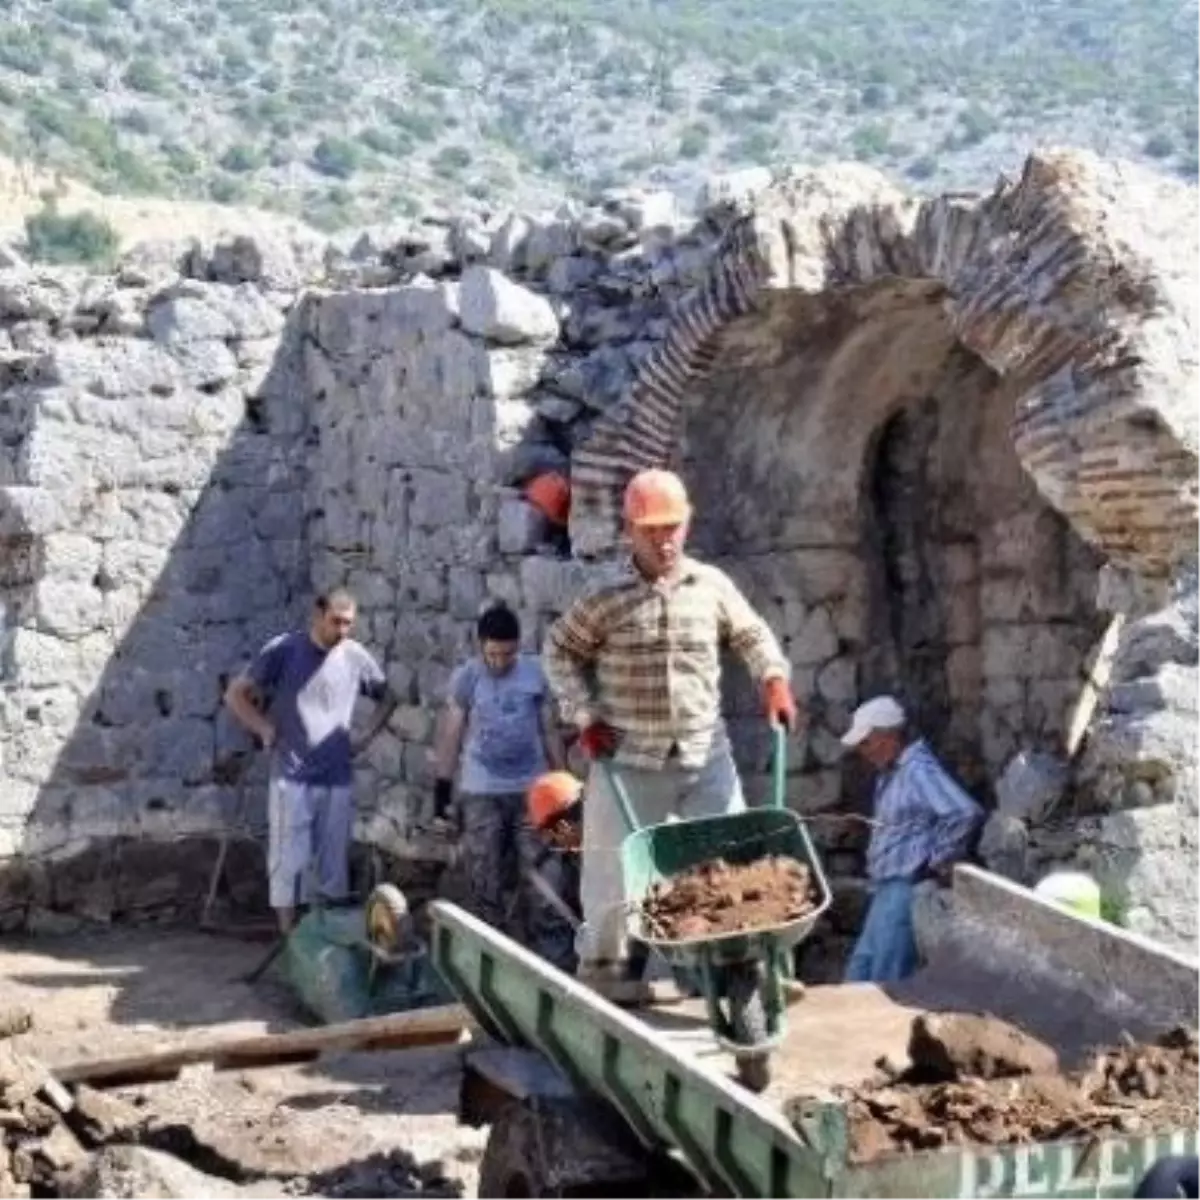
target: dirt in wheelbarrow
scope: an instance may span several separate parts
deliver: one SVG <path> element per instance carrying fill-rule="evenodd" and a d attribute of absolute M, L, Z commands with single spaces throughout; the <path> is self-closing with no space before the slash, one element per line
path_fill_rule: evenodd
<path fill-rule="evenodd" d="M 708 937 L 766 928 L 798 920 L 817 906 L 818 899 L 809 868 L 794 859 L 783 856 L 770 856 L 745 864 L 732 864 L 719 858 L 696 865 L 653 886 L 641 903 L 646 931 L 661 939 L 674 940 Z"/>
<path fill-rule="evenodd" d="M 852 1162 L 867 1163 L 893 1155 L 963 1146 L 1002 1146 L 1107 1134 L 1133 1136 L 1197 1127 L 1197 1032 L 1180 1028 L 1149 1044 L 1128 1042 L 1094 1051 L 1081 1070 L 1064 1074 L 1052 1049 L 1006 1023 L 983 1015 L 945 1014 L 915 1018 L 909 1048 L 911 1065 L 900 1073 L 880 1063 L 883 1078 L 842 1093 L 850 1123 Z"/>

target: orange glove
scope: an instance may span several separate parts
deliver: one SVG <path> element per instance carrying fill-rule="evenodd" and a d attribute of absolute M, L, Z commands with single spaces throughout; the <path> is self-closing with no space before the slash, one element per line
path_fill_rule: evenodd
<path fill-rule="evenodd" d="M 763 702 L 767 717 L 771 722 L 780 724 L 790 732 L 795 730 L 798 717 L 798 712 L 796 703 L 787 680 L 781 677 L 772 677 L 763 684 Z"/>
<path fill-rule="evenodd" d="M 591 759 L 610 758 L 616 749 L 619 738 L 615 729 L 601 721 L 596 721 L 581 730 L 578 744 L 586 756 Z"/>

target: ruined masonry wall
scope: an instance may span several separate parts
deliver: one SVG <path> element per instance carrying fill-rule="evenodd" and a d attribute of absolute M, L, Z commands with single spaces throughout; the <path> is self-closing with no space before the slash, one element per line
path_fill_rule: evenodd
<path fill-rule="evenodd" d="M 313 303 L 305 348 L 305 372 L 312 390 L 314 439 L 307 497 L 314 588 L 348 585 L 360 602 L 360 638 L 382 660 L 403 706 L 373 746 L 358 778 L 360 836 L 384 849 L 403 850 L 415 819 L 428 806 L 429 750 L 435 717 L 451 668 L 472 650 L 474 622 L 488 598 L 503 598 L 524 617 L 527 645 L 535 647 L 542 627 L 527 605 L 515 561 L 541 536 L 540 522 L 514 491 L 501 487 L 505 460 L 533 415 L 519 396 L 536 376 L 546 353 L 537 345 L 494 347 L 462 330 L 458 320 L 458 284 L 327 295 Z"/>
<path fill-rule="evenodd" d="M 0 709 L 0 857 L 16 865 L 0 875 L 0 925 L 12 925 L 47 909 L 77 909 L 98 916 L 166 903 L 191 871 L 201 879 L 211 860 L 188 865 L 189 853 L 144 846 L 223 830 L 238 818 L 246 744 L 219 713 L 226 675 L 304 595 L 307 567 L 301 504 L 304 464 L 305 396 L 286 332 L 296 315 L 293 296 L 198 281 L 100 280 L 61 275 L 0 283 L 2 403 L 6 432 L 0 468 L 0 531 L 7 547 L 19 549 L 4 571 Z"/>
<path fill-rule="evenodd" d="M 219 710 L 224 680 L 269 636 L 302 619 L 314 590 L 344 582 L 361 597 L 364 641 L 385 661 L 403 707 L 360 770 L 361 838 L 401 854 L 426 799 L 430 734 L 446 680 L 487 597 L 504 597 L 523 615 L 528 645 L 616 553 L 620 488 L 637 466 L 680 461 L 692 472 L 702 513 L 720 513 L 725 527 L 697 530 L 699 547 L 728 562 L 793 650 L 799 688 L 825 706 L 793 751 L 798 803 L 821 808 L 857 789 L 831 747 L 852 705 L 883 678 L 862 514 L 864 465 L 893 411 L 931 396 L 956 344 L 1005 384 L 994 412 L 1015 411 L 1010 447 L 1045 501 L 1097 548 L 1137 574 L 1167 581 L 1194 550 L 1196 427 L 1185 402 L 1195 369 L 1183 349 L 1196 328 L 1181 254 L 1169 253 L 1189 200 L 1163 182 L 1077 154 L 1031 157 L 1023 178 L 981 198 L 910 202 L 874 171 L 844 166 L 733 185 L 685 227 L 669 196 L 617 192 L 582 210 L 423 222 L 303 250 L 253 239 L 132 254 L 113 278 L 19 268 L 0 272 L 0 824 L 0 927 L 58 908 L 105 916 L 178 908 L 204 896 L 217 832 L 261 820 L 263 760 Z M 1079 779 L 1100 822 L 1142 898 L 1175 894 L 1180 870 L 1194 878 L 1195 844 L 1176 850 L 1164 834 L 1188 795 L 1196 757 L 1179 736 L 1197 668 L 1193 574 L 1190 588 L 1130 625 Z M 1042 652 L 1024 629 L 993 636 L 992 624 L 1073 624 L 1092 562 L 1038 533 L 1052 516 L 1025 488 L 1010 528 L 977 531 L 981 611 L 946 616 L 979 629 L 979 740 L 988 763 L 1041 732 L 1028 703 L 1037 672 L 1022 678 L 1021 710 L 993 693 L 1009 656 L 1026 666 Z M 540 466 L 572 469 L 572 559 L 559 558 L 514 486 Z M 762 790 L 765 740 L 756 699 L 735 675 L 730 708 L 752 791 Z M 849 387 L 853 365 L 879 366 L 889 345 L 919 376 L 890 391 L 868 373 Z M 1061 595 L 1026 595 L 1014 582 L 1029 561 L 1063 570 Z M 1142 928 L 1194 939 L 1195 925 L 1167 920 L 1151 902 Z M 753 484 L 788 479 L 749 520 Z M 247 899 L 261 880 L 261 856 L 243 860 Z M 1064 688 L 1079 649 L 1072 642 L 1060 675 L 1040 681 Z M 977 686 L 964 667 L 956 697 Z"/>
<path fill-rule="evenodd" d="M 531 649 L 583 580 L 581 569 L 546 547 L 546 526 L 511 486 L 539 467 L 562 467 L 598 412 L 618 402 L 636 362 L 661 334 L 671 297 L 702 273 L 716 236 L 708 227 L 677 231 L 671 197 L 628 195 L 589 216 L 503 217 L 489 229 L 433 224 L 366 234 L 350 247 L 275 244 L 263 238 L 136 248 L 109 279 L 69 270 L 14 268 L 0 274 L 0 739 L 0 926 L 47 926 L 56 911 L 103 917 L 194 910 L 205 894 L 220 833 L 262 835 L 265 762 L 220 707 L 225 682 L 267 638 L 304 620 L 314 590 L 345 582 L 362 598 L 362 639 L 381 657 L 404 705 L 361 769 L 362 838 L 386 849 L 403 849 L 426 795 L 429 736 L 450 668 L 469 650 L 474 620 L 487 597 L 505 597 L 522 615 Z M 235 901 L 261 900 L 262 852 L 238 837 L 229 874 Z"/>

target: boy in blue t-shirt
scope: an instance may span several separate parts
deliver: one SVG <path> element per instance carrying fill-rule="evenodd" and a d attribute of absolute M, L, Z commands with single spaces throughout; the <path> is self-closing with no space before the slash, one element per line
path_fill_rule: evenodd
<path fill-rule="evenodd" d="M 521 865 L 531 851 L 524 819 L 526 789 L 545 771 L 563 766 L 563 752 L 556 728 L 548 686 L 537 657 L 520 653 L 520 624 L 515 614 L 502 604 L 485 610 L 477 624 L 478 654 L 458 667 L 452 677 L 436 743 L 435 817 L 445 819 L 451 802 L 454 777 L 458 775 L 462 832 L 462 854 L 467 874 L 470 910 L 494 927 L 501 928 L 505 918 L 505 898 L 514 894 Z"/>

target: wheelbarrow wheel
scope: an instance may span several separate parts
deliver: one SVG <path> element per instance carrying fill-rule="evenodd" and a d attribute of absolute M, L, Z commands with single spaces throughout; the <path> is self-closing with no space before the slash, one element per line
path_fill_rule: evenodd
<path fill-rule="evenodd" d="M 736 1045 L 755 1046 L 760 1045 L 768 1040 L 767 1016 L 760 988 L 764 974 L 760 963 L 738 965 L 728 969 L 726 987 L 730 1023 Z M 752 1051 L 748 1053 L 737 1053 L 735 1057 L 738 1079 L 748 1090 L 758 1093 L 764 1091 L 771 1084 L 770 1051 Z"/>
<path fill-rule="evenodd" d="M 386 953 L 396 953 L 408 935 L 409 911 L 405 895 L 394 885 L 385 883 L 375 887 L 368 897 L 364 912 L 367 940 L 377 949 Z"/>

